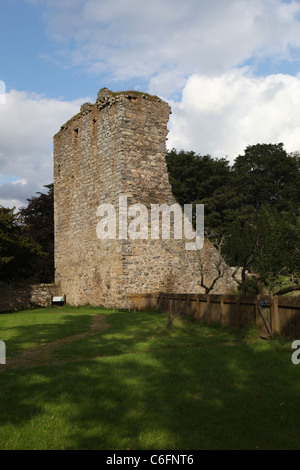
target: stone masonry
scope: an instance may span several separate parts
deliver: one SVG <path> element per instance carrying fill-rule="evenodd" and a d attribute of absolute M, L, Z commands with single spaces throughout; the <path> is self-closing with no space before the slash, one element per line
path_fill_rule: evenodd
<path fill-rule="evenodd" d="M 59 295 L 59 287 L 54 284 L 38 284 L 36 285 L 8 285 L 4 287 L 0 287 L 0 313 L 43 307 L 47 307 L 51 306 L 51 302 L 52 296 Z"/>
<path fill-rule="evenodd" d="M 175 204 L 169 181 L 165 158 L 166 150 L 167 126 L 171 110 L 168 104 L 157 97 L 135 92 L 114 93 L 103 87 L 99 93 L 95 104 L 86 103 L 82 105 L 80 113 L 67 122 L 54 137 L 54 186 L 55 208 L 55 281 L 60 287 L 60 295 L 66 295 L 67 303 L 74 305 L 85 304 L 123 307 L 127 306 L 126 294 L 166 292 L 187 293 L 203 293 L 200 283 L 200 269 L 199 256 L 204 260 L 206 278 L 214 276 L 213 258 L 217 255 L 213 247 L 207 242 L 200 251 L 186 251 L 184 240 L 150 240 L 133 240 L 129 239 L 101 240 L 97 237 L 96 230 L 99 219 L 96 214 L 99 204 L 107 203 L 118 207 L 120 194 L 128 197 L 128 204 L 141 203 L 150 208 L 150 204 Z M 214 293 L 227 293 L 235 285 L 229 274 L 215 285 Z"/>

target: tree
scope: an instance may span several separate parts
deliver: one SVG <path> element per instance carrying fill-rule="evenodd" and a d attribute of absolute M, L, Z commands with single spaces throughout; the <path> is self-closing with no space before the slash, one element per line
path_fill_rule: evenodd
<path fill-rule="evenodd" d="M 229 162 L 225 159 L 215 159 L 208 155 L 201 156 L 192 151 L 186 152 L 182 150 L 178 152 L 174 149 L 168 152 L 166 160 L 169 173 L 169 178 L 174 196 L 179 204 L 191 204 L 202 200 L 211 197 L 216 188 L 225 186 L 230 176 Z"/>
<path fill-rule="evenodd" d="M 239 217 L 233 225 L 231 231 L 230 238 L 226 240 L 227 243 L 226 252 L 231 263 L 242 268 L 242 277 L 241 281 L 236 280 L 244 294 L 248 293 L 249 286 L 247 276 L 247 272 L 255 274 L 256 283 L 260 282 L 260 285 L 265 287 L 270 293 L 274 293 L 282 281 L 282 276 L 289 276 L 293 273 L 296 276 L 300 274 L 300 255 L 299 218 L 287 213 L 279 213 L 275 207 L 265 206 L 250 218 L 246 219 Z M 235 278 L 235 271 L 232 276 Z"/>
<path fill-rule="evenodd" d="M 283 278 L 294 274 L 299 276 L 300 272 L 300 258 L 299 254 L 300 246 L 300 230 L 299 218 L 290 213 L 281 213 L 272 207 L 264 207 L 260 212 L 259 216 L 260 218 L 259 223 L 261 234 L 260 253 L 260 257 L 255 264 L 255 268 L 259 274 L 261 281 L 267 288 L 269 292 L 273 294 L 280 286 Z"/>
<path fill-rule="evenodd" d="M 205 224 L 208 228 L 219 232 L 224 220 L 223 210 L 227 207 L 229 201 L 234 202 L 235 194 L 230 183 L 231 177 L 231 171 L 229 163 L 225 158 L 215 159 L 209 155 L 200 156 L 193 152 L 187 152 L 182 150 L 178 152 L 174 149 L 167 154 L 167 163 L 169 174 L 169 180 L 172 187 L 172 192 L 178 203 L 182 205 L 187 204 L 205 204 Z M 233 208 L 237 207 L 235 202 Z"/>
<path fill-rule="evenodd" d="M 236 279 L 243 293 L 249 291 L 249 279 L 248 272 L 256 273 L 256 277 L 252 277 L 251 283 L 254 285 L 257 281 L 271 292 L 277 290 L 283 277 L 287 276 L 297 280 L 299 271 L 299 244 L 300 170 L 300 158 L 298 154 L 287 154 L 282 143 L 277 144 L 259 144 L 247 147 L 243 155 L 239 155 L 231 167 L 226 159 L 216 160 L 209 156 L 200 156 L 192 152 L 168 152 L 167 161 L 173 193 L 179 203 L 205 204 L 205 227 L 217 233 L 219 242 L 225 240 L 222 246 L 222 254 L 230 264 L 241 268 L 241 280 Z"/>
<path fill-rule="evenodd" d="M 252 265 L 255 263 L 259 249 L 259 233 L 256 224 L 240 219 L 236 221 L 236 222 L 233 228 L 230 239 L 230 246 L 227 251 L 232 253 L 232 263 L 237 266 L 231 275 L 238 285 L 243 295 L 247 294 L 249 290 L 249 283 L 247 274 L 251 269 Z M 239 269 L 241 272 L 241 279 L 236 278 L 237 273 Z M 242 245 L 240 242 L 242 240 Z"/>
<path fill-rule="evenodd" d="M 237 157 L 223 186 L 217 187 L 209 197 L 201 201 L 205 206 L 205 225 L 219 232 L 228 234 L 237 218 L 247 220 L 252 219 L 259 211 L 263 207 L 269 206 L 276 209 L 280 213 L 298 214 L 300 203 L 300 156 L 286 153 L 282 144 L 257 144 L 246 148 L 244 154 Z"/>
<path fill-rule="evenodd" d="M 54 205 L 53 184 L 43 186 L 48 189 L 47 194 L 38 192 L 38 196 L 34 196 L 28 199 L 28 206 L 20 208 L 20 219 L 24 227 L 24 232 L 32 240 L 40 245 L 43 253 L 37 258 L 32 266 L 32 273 L 35 281 L 44 283 L 53 282 L 54 276 Z"/>
<path fill-rule="evenodd" d="M 276 208 L 279 212 L 286 211 L 297 213 L 300 203 L 300 157 L 296 155 L 289 155 L 285 150 L 282 143 L 277 144 L 259 144 L 247 147 L 243 155 L 239 155 L 236 159 L 232 169 L 233 179 L 233 183 L 236 191 L 240 196 L 241 208 L 248 206 L 252 207 L 256 211 L 265 205 L 269 205 Z"/>
<path fill-rule="evenodd" d="M 5 208 L 0 205 L 0 281 L 5 282 L 15 282 L 30 277 L 32 264 L 35 262 L 38 257 L 42 255 L 42 251 L 41 246 L 25 234 L 24 228 L 21 224 L 19 215 L 14 212 L 14 209 Z"/>

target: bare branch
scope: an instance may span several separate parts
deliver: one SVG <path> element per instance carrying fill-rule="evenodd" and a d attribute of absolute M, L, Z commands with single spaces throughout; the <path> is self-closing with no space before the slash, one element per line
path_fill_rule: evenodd
<path fill-rule="evenodd" d="M 290 292 L 297 291 L 299 290 L 300 292 L 300 284 L 293 286 L 282 289 L 274 293 L 274 295 L 283 295 Z"/>
<path fill-rule="evenodd" d="M 200 285 L 205 289 L 205 293 L 208 294 L 215 286 L 218 280 L 224 276 L 226 272 L 229 268 L 226 264 L 223 258 L 221 253 L 223 244 L 224 244 L 226 237 L 223 235 L 219 241 L 217 236 L 214 232 L 210 231 L 205 233 L 209 233 L 210 239 L 216 250 L 215 256 L 212 257 L 211 262 L 213 263 L 215 270 L 208 269 L 210 270 L 205 270 L 203 260 L 201 259 L 201 255 L 199 252 L 200 260 Z M 214 271 L 214 276 L 208 285 L 204 280 L 204 275 L 206 272 L 212 275 L 212 271 Z M 212 242 L 212 237 L 215 239 Z"/>
<path fill-rule="evenodd" d="M 241 267 L 236 267 L 234 271 L 232 273 L 232 277 L 237 284 L 241 287 L 242 285 L 242 283 L 236 276 L 237 273 L 240 268 Z"/>

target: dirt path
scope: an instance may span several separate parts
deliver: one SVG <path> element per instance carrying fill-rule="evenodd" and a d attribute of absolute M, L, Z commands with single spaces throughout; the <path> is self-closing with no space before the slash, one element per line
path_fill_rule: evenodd
<path fill-rule="evenodd" d="M 0 367 L 0 372 L 8 369 L 12 369 L 33 367 L 46 364 L 56 364 L 68 362 L 74 362 L 72 361 L 60 360 L 52 358 L 52 352 L 59 347 L 72 343 L 78 340 L 105 330 L 110 327 L 106 322 L 106 317 L 103 315 L 93 315 L 93 320 L 89 331 L 71 336 L 46 344 L 45 345 L 27 349 L 19 356 L 11 359 L 7 359 L 7 362 L 5 366 Z"/>

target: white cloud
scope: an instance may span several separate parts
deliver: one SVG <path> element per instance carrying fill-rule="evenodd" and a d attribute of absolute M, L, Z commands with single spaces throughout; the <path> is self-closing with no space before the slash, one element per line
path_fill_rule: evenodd
<path fill-rule="evenodd" d="M 170 77 L 168 87 L 168 95 L 181 88 L 183 78 L 196 73 L 203 75 L 216 75 L 242 64 L 251 57 L 289 59 L 291 48 L 300 48 L 299 23 L 300 4 L 296 1 L 284 2 L 277 0 L 169 0 L 153 0 L 149 2 L 138 0 L 46 0 L 47 9 L 45 15 L 48 34 L 60 43 L 57 57 L 85 69 L 91 73 L 105 75 L 110 79 L 122 81 L 138 77 L 144 80 L 149 80 L 151 91 L 157 94 L 166 94 L 166 77 Z"/>
<path fill-rule="evenodd" d="M 16 212 L 23 204 L 21 204 L 19 200 L 11 199 L 1 199 L 0 197 L 0 206 L 12 209 L 12 208 L 16 208 Z"/>
<path fill-rule="evenodd" d="M 24 179 L 17 180 L 12 182 L 13 185 L 18 185 L 18 184 L 23 186 L 28 184 L 26 179 L 22 178 Z"/>
<path fill-rule="evenodd" d="M 13 90 L 6 94 L 6 104 L 0 107 L 0 170 L 2 175 L 15 176 L 15 181 L 0 183 L 0 197 L 3 205 L 14 205 L 17 200 L 19 205 L 26 203 L 26 198 L 41 190 L 43 186 L 53 181 L 53 170 L 52 143 L 53 135 L 59 131 L 61 125 L 78 112 L 82 103 L 88 99 L 82 99 L 70 102 L 63 101 L 56 99 L 48 99 L 42 96 Z"/>
<path fill-rule="evenodd" d="M 289 153 L 300 149 L 300 119 L 299 115 L 300 95 L 300 76 L 295 77 L 288 75 L 278 74 L 265 77 L 254 77 L 248 69 L 236 69 L 212 79 L 204 76 L 194 75 L 190 77 L 182 93 L 182 101 L 178 103 L 171 103 L 173 111 L 171 118 L 168 147 L 195 151 L 201 154 L 210 154 L 215 157 L 227 157 L 232 161 L 249 145 L 254 145 L 258 143 L 284 143 L 286 149 Z"/>
<path fill-rule="evenodd" d="M 300 1 L 262 0 L 153 0 L 149 2 L 138 0 L 26 0 L 31 4 L 44 5 L 45 11 L 44 18 L 48 35 L 57 42 L 57 52 L 50 56 L 50 48 L 43 52 L 48 59 L 67 67 L 77 67 L 101 78 L 101 82 L 134 80 L 137 88 L 146 83 L 150 92 L 168 100 L 172 107 L 168 147 L 182 148 L 219 157 L 228 155 L 231 161 L 248 146 L 261 142 L 283 142 L 289 152 L 300 149 L 300 77 L 280 74 L 258 77 L 251 74 L 251 69 L 240 68 L 249 59 L 276 61 L 292 60 L 291 55 L 300 51 Z M 24 201 L 25 193 L 30 196 L 52 180 L 52 137 L 66 120 L 78 112 L 80 104 L 88 99 L 74 101 L 50 100 L 44 97 L 11 90 L 6 97 L 6 105 L 0 105 L 0 170 L 3 175 L 11 175 L 28 184 L 0 184 L 0 202 L 4 200 Z"/>
<path fill-rule="evenodd" d="M 251 74 L 251 69 L 245 68 L 232 70 L 217 77 L 211 77 L 195 74 L 189 78 L 184 88 L 180 102 L 170 102 L 173 111 L 169 125 L 170 130 L 168 144 L 168 148 L 174 147 L 178 149 L 193 150 L 201 154 L 208 153 L 215 157 L 228 156 L 231 161 L 249 145 L 260 143 L 274 143 L 283 142 L 288 152 L 300 150 L 300 119 L 299 115 L 300 95 L 300 76 L 295 77 L 288 75 L 278 74 L 265 77 L 256 77 Z M 85 98 L 71 102 L 56 100 L 50 100 L 44 97 L 16 91 L 11 91 L 7 96 L 7 104 L 0 108 L 0 167 L 2 184 L 0 184 L 0 204 L 9 207 L 26 204 L 26 199 L 42 189 L 43 185 L 52 182 L 53 159 L 52 154 L 52 138 L 62 124 L 79 111 L 80 105 L 90 98 Z"/>

